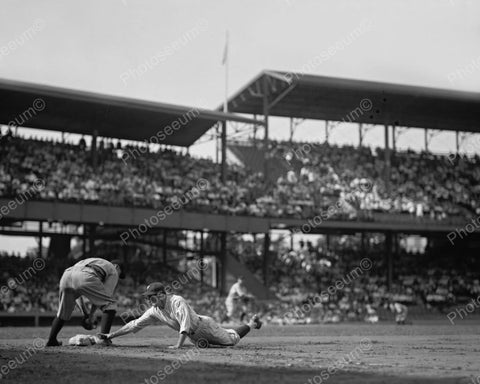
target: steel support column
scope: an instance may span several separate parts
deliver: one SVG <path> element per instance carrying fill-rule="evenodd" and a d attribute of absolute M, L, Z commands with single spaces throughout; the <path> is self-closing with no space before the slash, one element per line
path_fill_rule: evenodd
<path fill-rule="evenodd" d="M 269 258 L 270 238 L 270 234 L 267 232 L 264 237 L 264 241 L 263 260 L 263 266 L 262 270 L 263 274 L 263 282 L 266 288 L 267 286 L 268 288 L 268 276 Z"/>
<path fill-rule="evenodd" d="M 390 195 L 391 190 L 390 187 L 391 160 L 391 156 L 389 142 L 389 126 L 385 124 L 384 136 L 385 134 L 385 177 L 385 184 L 388 195 Z"/>
<path fill-rule="evenodd" d="M 266 180 L 268 173 L 268 159 L 269 137 L 269 92 L 267 78 L 263 79 L 263 105 L 264 127 L 265 132 L 264 135 L 264 143 L 263 147 L 264 151 L 264 177 Z"/>
<path fill-rule="evenodd" d="M 227 172 L 227 157 L 226 159 L 227 153 L 227 122 L 225 119 L 222 123 L 221 140 L 221 179 L 224 184 L 226 182 Z"/>
<path fill-rule="evenodd" d="M 389 290 L 391 289 L 393 280 L 393 267 L 392 246 L 392 232 L 388 231 L 389 232 L 385 232 L 385 252 L 387 271 L 387 286 Z"/>
<path fill-rule="evenodd" d="M 43 239 L 43 223 L 41 220 L 39 223 L 39 243 L 38 258 L 42 258 Z"/>

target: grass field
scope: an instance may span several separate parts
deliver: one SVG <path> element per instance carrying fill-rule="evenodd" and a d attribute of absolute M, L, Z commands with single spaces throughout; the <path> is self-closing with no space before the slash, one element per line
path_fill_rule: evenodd
<path fill-rule="evenodd" d="M 197 349 L 192 345 L 180 350 L 166 349 L 176 341 L 176 333 L 164 327 L 150 327 L 135 335 L 117 339 L 113 347 L 69 347 L 43 348 L 41 338 L 48 336 L 48 328 L 0 328 L 0 369 L 4 382 L 21 383 L 185 383 L 299 383 L 473 383 L 480 383 L 480 322 L 466 320 L 451 326 L 445 319 L 400 326 L 390 323 L 375 325 L 349 323 L 336 325 L 284 326 L 266 326 L 258 331 L 253 331 L 234 348 Z M 67 337 L 86 332 L 80 328 L 66 327 L 60 335 L 65 344 Z"/>

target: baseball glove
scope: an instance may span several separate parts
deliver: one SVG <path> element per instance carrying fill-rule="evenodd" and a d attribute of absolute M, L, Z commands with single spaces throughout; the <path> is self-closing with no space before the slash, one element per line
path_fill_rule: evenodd
<path fill-rule="evenodd" d="M 94 323 L 90 322 L 88 315 L 87 317 L 83 317 L 82 321 L 81 322 L 82 327 L 87 330 L 91 330 L 95 328 L 96 328 L 97 323 L 96 325 L 95 321 Z"/>

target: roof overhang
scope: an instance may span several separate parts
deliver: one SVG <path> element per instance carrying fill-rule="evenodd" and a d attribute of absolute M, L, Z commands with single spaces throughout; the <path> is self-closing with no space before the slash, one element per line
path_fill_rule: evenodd
<path fill-rule="evenodd" d="M 265 90 L 268 98 L 268 116 L 287 117 L 398 126 L 469 132 L 480 132 L 480 93 L 464 92 L 450 90 L 338 78 L 279 71 L 264 71 L 228 100 L 228 108 L 229 112 L 263 115 Z"/>
<path fill-rule="evenodd" d="M 8 80 L 0 79 L 0 124 L 91 135 L 96 131 L 99 136 L 139 141 L 148 140 L 155 135 L 161 144 L 180 146 L 190 146 L 219 121 L 233 121 L 242 123 L 263 125 L 263 121 L 255 121 L 251 118 L 223 112 L 121 97 Z"/>

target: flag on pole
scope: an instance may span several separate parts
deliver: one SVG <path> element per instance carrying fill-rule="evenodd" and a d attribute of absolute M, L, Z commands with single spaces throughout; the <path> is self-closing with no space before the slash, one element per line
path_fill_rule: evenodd
<path fill-rule="evenodd" d="M 222 65 L 225 65 L 227 63 L 228 59 L 228 52 L 229 38 L 228 29 L 226 32 L 226 37 L 225 44 L 222 61 Z"/>

